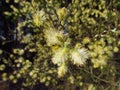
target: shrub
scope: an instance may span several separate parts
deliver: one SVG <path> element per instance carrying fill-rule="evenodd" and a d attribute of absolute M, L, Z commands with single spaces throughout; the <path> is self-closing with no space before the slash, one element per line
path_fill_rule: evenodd
<path fill-rule="evenodd" d="M 120 56 L 119 58 L 120 50 L 119 51 L 120 43 L 120 27 L 119 20 L 120 22 L 119 14 L 120 14 L 119 10 L 120 2 L 117 0 L 108 1 L 110 0 L 71 0 L 71 2 L 67 3 L 69 1 L 49 0 L 45 0 L 41 1 L 37 0 L 24 1 L 14 0 L 19 6 L 16 7 L 12 5 L 13 12 L 4 12 L 6 16 L 14 15 L 14 21 L 18 21 L 17 25 L 14 31 L 17 33 L 17 41 L 21 44 L 16 48 L 14 47 L 11 53 L 9 53 L 7 57 L 3 56 L 4 51 L 0 51 L 1 57 L 2 55 L 0 69 L 2 73 L 3 80 L 9 80 L 15 83 L 21 79 L 23 80 L 22 84 L 26 87 L 30 87 L 31 88 L 39 82 L 44 84 L 53 90 L 58 90 L 56 89 L 65 90 L 75 90 L 79 89 L 92 90 L 102 90 L 107 89 L 116 90 L 120 88 L 119 84 L 120 80 L 119 75 L 120 75 L 119 70 L 119 63 Z M 6 70 L 8 67 L 11 68 L 10 73 Z"/>

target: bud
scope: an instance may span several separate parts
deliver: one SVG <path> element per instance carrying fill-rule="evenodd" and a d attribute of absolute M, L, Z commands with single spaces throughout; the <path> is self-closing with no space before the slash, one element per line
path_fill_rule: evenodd
<path fill-rule="evenodd" d="M 66 74 L 67 70 L 67 66 L 64 64 L 62 64 L 58 69 L 58 76 L 59 78 L 64 76 Z"/>
<path fill-rule="evenodd" d="M 60 9 L 58 9 L 57 14 L 60 20 L 66 19 L 65 18 L 67 15 L 67 9 L 64 7 Z"/>

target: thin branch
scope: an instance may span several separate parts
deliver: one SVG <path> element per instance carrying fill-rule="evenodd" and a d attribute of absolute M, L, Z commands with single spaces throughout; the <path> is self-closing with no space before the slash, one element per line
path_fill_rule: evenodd
<path fill-rule="evenodd" d="M 95 78 L 99 80 L 108 84 L 112 84 L 110 85 L 115 86 L 117 85 L 113 83 L 115 82 L 113 82 L 102 79 L 95 75 L 90 73 L 90 72 L 84 69 L 84 71 L 90 74 Z"/>

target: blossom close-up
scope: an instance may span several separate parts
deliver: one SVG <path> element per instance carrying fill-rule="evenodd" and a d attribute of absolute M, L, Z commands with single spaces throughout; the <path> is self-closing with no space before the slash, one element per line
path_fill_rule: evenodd
<path fill-rule="evenodd" d="M 84 65 L 89 56 L 88 51 L 86 49 L 82 48 L 80 49 L 75 49 L 71 51 L 71 58 L 74 64 L 79 65 Z"/>

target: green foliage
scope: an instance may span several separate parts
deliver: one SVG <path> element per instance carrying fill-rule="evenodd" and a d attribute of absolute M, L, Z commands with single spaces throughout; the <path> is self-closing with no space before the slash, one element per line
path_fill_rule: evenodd
<path fill-rule="evenodd" d="M 15 3 L 19 3 L 19 7 L 11 6 L 14 12 L 5 12 L 5 15 L 8 16 L 13 15 L 15 20 L 19 21 L 18 22 L 15 30 L 17 30 L 17 39 L 20 44 L 24 46 L 23 48 L 13 48 L 13 52 L 9 53 L 9 58 L 7 58 L 2 54 L 5 52 L 0 50 L 0 55 L 3 56 L 0 60 L 4 63 L 0 63 L 0 70 L 3 72 L 2 77 L 4 81 L 9 80 L 16 84 L 19 79 L 23 79 L 23 85 L 27 87 L 28 86 L 34 86 L 38 82 L 43 83 L 47 86 L 53 90 L 76 90 L 77 88 L 81 88 L 84 90 L 102 90 L 106 89 L 113 90 L 118 90 L 120 87 L 118 83 L 120 82 L 119 74 L 120 68 L 119 69 L 120 60 L 120 55 L 119 57 L 120 52 L 119 47 L 120 49 L 120 21 L 119 14 L 120 16 L 119 5 L 120 1 L 114 0 L 73 0 L 69 3 L 67 7 L 60 7 L 65 4 L 65 1 L 53 0 L 34 0 L 28 1 L 24 0 L 24 1 L 15 0 Z M 6 72 L 6 68 L 10 67 L 13 70 L 10 72 Z"/>

